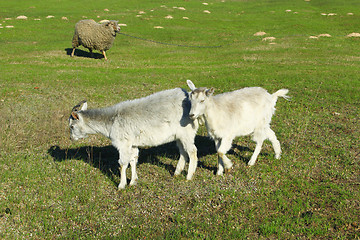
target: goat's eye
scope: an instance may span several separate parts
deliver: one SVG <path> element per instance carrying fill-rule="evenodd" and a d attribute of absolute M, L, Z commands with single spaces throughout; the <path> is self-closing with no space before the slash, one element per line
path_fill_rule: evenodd
<path fill-rule="evenodd" d="M 206 100 L 201 100 L 200 103 L 202 103 Z"/>

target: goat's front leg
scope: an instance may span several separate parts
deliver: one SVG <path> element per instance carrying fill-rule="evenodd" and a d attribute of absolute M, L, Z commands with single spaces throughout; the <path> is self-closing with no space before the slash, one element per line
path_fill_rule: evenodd
<path fill-rule="evenodd" d="M 217 150 L 218 158 L 218 168 L 217 175 L 223 175 L 224 169 L 231 169 L 233 165 L 230 159 L 229 160 L 225 154 L 230 150 L 232 142 L 232 139 L 228 139 L 224 138 L 225 139 L 219 139 L 215 140 L 215 145 Z"/>
<path fill-rule="evenodd" d="M 133 149 L 129 143 L 130 142 L 124 142 L 113 140 L 112 144 L 116 147 L 119 153 L 119 158 L 118 162 L 120 166 L 120 175 L 121 173 L 120 179 L 120 183 L 118 186 L 119 189 L 124 189 L 127 183 L 126 172 L 129 163 L 131 163 L 132 170 L 132 180 L 135 176 L 137 179 L 136 170 L 136 163 L 135 158 L 138 154 L 138 152 L 137 148 Z M 130 162 L 134 161 L 135 164 L 134 164 Z"/>

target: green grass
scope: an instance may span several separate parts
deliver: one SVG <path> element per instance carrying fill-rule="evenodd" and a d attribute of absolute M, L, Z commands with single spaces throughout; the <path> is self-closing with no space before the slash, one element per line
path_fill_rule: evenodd
<path fill-rule="evenodd" d="M 360 155 L 359 112 L 360 95 L 359 66 L 360 38 L 346 38 L 347 34 L 360 31 L 360 2 L 335 0 L 287 1 L 205 1 L 210 5 L 203 5 L 201 1 L 68 1 L 4 1 L 0 3 L 0 95 L 0 239 L 144 239 L 233 239 L 360 239 L 359 162 Z M 101 136 L 94 136 L 78 142 L 70 142 L 67 119 L 72 107 L 81 100 L 87 99 L 90 108 L 106 106 L 166 89 L 186 86 L 185 79 L 190 79 L 198 86 L 214 87 L 218 93 L 250 86 L 261 86 L 272 92 L 287 87 L 292 98 L 290 102 L 280 99 L 271 125 L 282 145 L 283 154 L 280 160 L 275 159 L 271 144 L 266 142 L 255 166 L 249 168 L 246 164 L 256 145 L 247 137 L 237 138 L 229 155 L 234 164 L 234 169 L 222 177 L 214 176 L 217 164 L 213 142 L 207 138 L 205 128 L 201 127 L 195 142 L 198 148 L 199 164 L 193 181 L 185 181 L 185 174 L 173 178 L 178 156 L 176 145 L 172 144 L 141 150 L 138 166 L 139 181 L 137 186 L 118 191 L 117 186 L 120 180 L 117 162 L 118 154 L 107 139 Z M 107 52 L 108 60 L 90 58 L 83 47 L 76 50 L 84 56 L 69 57 L 74 24 L 84 16 L 98 20 L 113 19 L 126 24 L 121 31 L 126 34 L 171 45 L 160 44 L 118 34 L 113 47 Z M 263 31 L 276 38 L 273 45 L 252 34 Z M 15 20 L 18 15 L 26 15 L 28 20 Z M 332 37 L 308 38 L 326 33 Z M 322 16 L 321 13 L 336 13 L 336 16 Z M 196 47 L 179 47 L 174 45 L 184 45 Z M 170 14 L 174 19 L 165 19 Z M 174 7 L 185 7 L 184 11 Z M 47 19 L 48 14 L 56 17 Z"/>

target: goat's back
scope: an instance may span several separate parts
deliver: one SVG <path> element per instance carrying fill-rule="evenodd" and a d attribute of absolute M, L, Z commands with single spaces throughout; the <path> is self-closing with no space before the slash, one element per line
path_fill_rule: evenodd
<path fill-rule="evenodd" d="M 272 97 L 265 89 L 258 87 L 249 87 L 234 91 L 216 95 L 213 97 L 214 103 L 220 107 L 225 111 L 229 112 L 229 114 L 241 114 L 245 111 L 242 109 L 246 107 L 250 107 L 257 111 L 272 107 Z"/>
<path fill-rule="evenodd" d="M 184 89 L 178 88 L 175 89 L 167 90 L 153 94 L 143 98 L 123 102 L 111 107 L 115 114 L 114 124 L 113 128 L 120 139 L 126 137 L 132 138 L 135 137 L 136 146 L 153 146 L 169 142 L 181 137 L 181 135 L 187 135 L 186 131 L 193 131 L 195 136 L 196 129 L 194 129 L 192 122 L 189 117 L 190 105 L 188 94 Z"/>
<path fill-rule="evenodd" d="M 213 98 L 214 109 L 212 115 L 213 116 L 210 120 L 210 125 L 217 129 L 217 135 L 225 135 L 231 132 L 235 135 L 247 135 L 253 132 L 254 129 L 269 125 L 275 108 L 274 107 L 272 96 L 264 89 L 259 87 L 251 87 L 216 95 Z M 233 129 L 230 131 L 227 129 Z"/>
<path fill-rule="evenodd" d="M 141 98 L 122 102 L 114 106 L 119 116 L 117 117 L 134 119 L 139 118 L 145 118 L 144 120 L 149 121 L 147 122 L 156 121 L 165 122 L 174 121 L 174 117 L 179 121 L 184 115 L 187 116 L 190 110 L 190 103 L 188 98 L 188 94 L 184 89 L 176 88 L 155 93 L 151 95 Z"/>

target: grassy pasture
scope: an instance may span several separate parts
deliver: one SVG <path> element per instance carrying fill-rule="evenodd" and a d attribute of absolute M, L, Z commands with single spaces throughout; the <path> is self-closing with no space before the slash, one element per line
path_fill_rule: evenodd
<path fill-rule="evenodd" d="M 360 171 L 359 166 L 360 38 L 346 36 L 351 33 L 360 31 L 360 2 L 356 0 L 269 1 L 264 0 L 224 1 L 118 1 L 18 0 L 20 1 L 0 1 L 0 239 L 112 239 L 191 239 L 245 239 L 360 239 Z M 248 136 L 236 139 L 228 157 L 234 162 L 234 169 L 222 177 L 215 176 L 217 162 L 213 142 L 206 137 L 206 131 L 202 126 L 196 139 L 200 164 L 192 181 L 185 181 L 185 174 L 174 179 L 173 174 L 179 156 L 174 144 L 141 150 L 138 166 L 139 181 L 137 186 L 118 191 L 119 175 L 117 162 L 118 154 L 107 139 L 101 136 L 94 136 L 78 142 L 70 142 L 67 121 L 71 108 L 82 99 L 87 99 L 90 108 L 107 106 L 124 100 L 138 98 L 161 90 L 178 87 L 186 88 L 185 79 L 190 79 L 198 86 L 216 87 L 216 94 L 249 86 L 262 86 L 272 93 L 281 88 L 289 88 L 292 101 L 280 99 L 271 125 L 281 143 L 283 154 L 281 160 L 276 160 L 270 143 L 266 142 L 255 166 L 249 168 L 246 164 L 256 146 Z M 114 19 L 125 25 L 120 32 L 152 41 L 146 41 L 119 34 L 113 46 L 107 53 L 108 61 L 104 61 L 98 52 L 93 59 L 81 46 L 77 51 L 77 56 L 70 58 L 71 42 L 75 23 L 84 17 L 96 19 Z M 265 36 L 253 36 L 258 31 L 267 32 Z M 16 20 L 19 15 L 26 15 L 28 20 Z M 328 33 L 331 37 L 309 38 Z M 262 40 L 266 37 L 276 37 L 273 42 Z"/>

